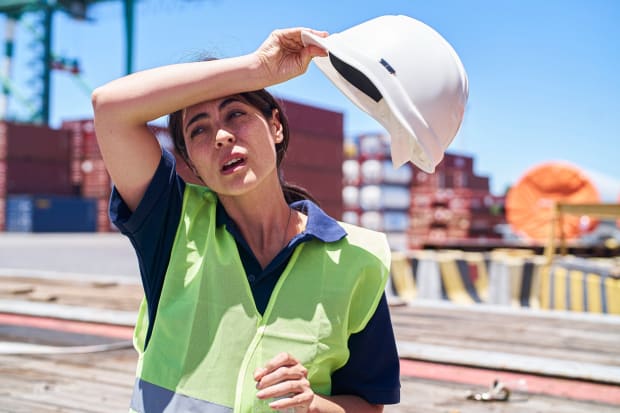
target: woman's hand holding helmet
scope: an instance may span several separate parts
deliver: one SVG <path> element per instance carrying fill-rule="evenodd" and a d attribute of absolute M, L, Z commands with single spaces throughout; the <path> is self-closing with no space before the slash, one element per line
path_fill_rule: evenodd
<path fill-rule="evenodd" d="M 272 32 L 255 53 L 259 60 L 266 77 L 269 79 L 271 84 L 275 84 L 280 83 L 305 73 L 312 58 L 316 56 L 326 56 L 327 52 L 319 47 L 314 45 L 305 46 L 300 35 L 302 31 L 308 31 L 320 37 L 327 37 L 328 33 L 323 31 L 318 31 L 306 28 L 290 28 L 276 30 Z"/>

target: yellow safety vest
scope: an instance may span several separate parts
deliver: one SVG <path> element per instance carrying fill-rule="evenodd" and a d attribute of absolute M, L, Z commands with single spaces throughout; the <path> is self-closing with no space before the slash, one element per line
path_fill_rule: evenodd
<path fill-rule="evenodd" d="M 385 287 L 390 259 L 390 251 L 384 234 L 341 223 L 348 236 L 332 244 L 313 240 L 298 245 L 275 287 L 263 315 L 258 312 L 234 239 L 223 226 L 215 227 L 217 196 L 205 187 L 186 185 L 181 216 L 149 344 L 144 351 L 145 338 L 149 320 L 145 301 L 141 306 L 134 336 L 134 344 L 139 354 L 136 381 L 130 411 L 139 413 L 168 412 L 250 413 L 271 412 L 267 401 L 258 400 L 253 373 L 280 352 L 289 352 L 308 369 L 308 378 L 315 393 L 329 396 L 331 390 L 331 374 L 347 363 L 349 355 L 347 344 L 350 335 L 362 330 L 374 313 Z"/>

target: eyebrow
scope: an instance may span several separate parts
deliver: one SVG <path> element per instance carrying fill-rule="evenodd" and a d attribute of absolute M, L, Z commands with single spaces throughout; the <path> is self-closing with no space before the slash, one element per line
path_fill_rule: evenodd
<path fill-rule="evenodd" d="M 206 112 L 199 112 L 191 118 L 185 126 L 185 132 L 194 123 L 200 120 L 205 118 L 209 118 L 211 116 Z M 227 106 L 235 102 L 244 102 L 240 98 L 234 97 L 230 97 L 225 99 L 219 104 L 218 109 L 219 111 L 223 110 Z"/>

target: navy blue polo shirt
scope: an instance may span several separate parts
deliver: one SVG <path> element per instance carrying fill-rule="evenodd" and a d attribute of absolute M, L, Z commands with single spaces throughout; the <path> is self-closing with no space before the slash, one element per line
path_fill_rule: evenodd
<path fill-rule="evenodd" d="M 117 191 L 113 190 L 110 202 L 110 218 L 122 233 L 128 237 L 136 251 L 149 314 L 149 330 L 147 334 L 147 344 L 150 337 L 163 284 L 181 212 L 185 182 L 176 174 L 174 157 L 164 149 L 160 163 L 139 205 L 132 214 Z M 332 395 L 347 394 L 357 395 L 374 404 L 394 404 L 400 401 L 399 361 L 387 301 L 384 294 L 378 307 L 365 329 L 351 336 L 348 343 L 350 355 L 346 365 L 332 374 Z M 258 310 L 263 313 L 277 281 L 287 264 L 295 248 L 300 244 L 311 239 L 317 239 L 323 242 L 334 242 L 347 235 L 343 228 L 311 201 L 300 201 L 290 205 L 308 216 L 306 229 L 291 240 L 266 268 L 262 268 L 234 222 L 218 202 L 216 213 L 216 225 L 224 225 L 236 241 L 238 249 Z"/>

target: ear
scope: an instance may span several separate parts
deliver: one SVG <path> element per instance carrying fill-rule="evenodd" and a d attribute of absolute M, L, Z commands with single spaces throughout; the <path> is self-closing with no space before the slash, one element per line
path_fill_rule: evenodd
<path fill-rule="evenodd" d="M 280 114 L 277 108 L 272 110 L 272 115 L 270 123 L 275 143 L 280 143 L 284 140 L 283 133 L 283 128 L 282 124 L 280 120 Z"/>

